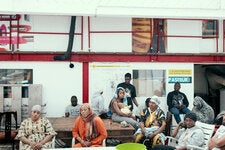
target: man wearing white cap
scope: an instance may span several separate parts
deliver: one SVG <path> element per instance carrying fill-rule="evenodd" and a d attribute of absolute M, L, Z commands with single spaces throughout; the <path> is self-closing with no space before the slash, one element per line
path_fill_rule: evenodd
<path fill-rule="evenodd" d="M 135 139 L 135 142 L 142 143 L 143 143 L 144 140 L 149 139 L 150 142 L 146 143 L 146 145 L 149 149 L 157 144 L 159 144 L 163 143 L 162 141 L 165 139 L 161 139 L 160 133 L 162 133 L 165 128 L 166 124 L 165 119 L 165 115 L 163 111 L 159 106 L 160 102 L 157 95 L 156 97 L 155 94 L 150 100 L 147 97 L 146 101 L 149 101 L 147 109 L 146 107 L 141 114 L 140 122 L 141 132 L 143 133 L 138 134 Z M 155 132 L 150 134 L 147 136 L 145 136 L 146 132 L 146 128 L 152 127 L 153 123 L 155 120 L 159 120 L 163 123 L 162 124 Z M 161 143 L 159 142 L 161 141 Z"/>
<path fill-rule="evenodd" d="M 39 150 L 43 148 L 47 148 L 51 147 L 51 141 L 54 135 L 55 136 L 57 134 L 52 127 L 52 126 L 48 119 L 46 118 L 41 118 L 41 106 L 39 105 L 34 105 L 31 110 L 30 118 L 26 119 L 22 122 L 17 135 L 15 139 L 19 139 L 22 143 L 22 145 L 21 150 Z"/>

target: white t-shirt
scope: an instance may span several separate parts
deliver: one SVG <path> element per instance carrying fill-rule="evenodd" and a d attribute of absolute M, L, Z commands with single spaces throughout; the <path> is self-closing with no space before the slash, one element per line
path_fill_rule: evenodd
<path fill-rule="evenodd" d="M 78 117 L 79 116 L 79 112 L 80 106 L 79 104 L 75 106 L 69 105 L 66 107 L 65 113 L 69 113 L 69 117 Z"/>

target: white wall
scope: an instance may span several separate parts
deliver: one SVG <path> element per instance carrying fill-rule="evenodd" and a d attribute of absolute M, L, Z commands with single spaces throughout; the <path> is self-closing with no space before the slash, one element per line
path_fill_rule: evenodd
<path fill-rule="evenodd" d="M 83 17 L 83 31 L 82 28 L 82 18 L 77 16 L 76 23 L 76 27 L 75 32 L 79 34 L 83 33 L 83 39 L 81 35 L 75 35 L 73 48 L 72 51 L 88 51 L 88 43 L 90 43 L 90 50 L 94 52 L 132 52 L 132 34 L 128 32 L 132 31 L 132 18 L 94 17 L 90 17 L 90 27 L 89 29 L 88 22 L 88 17 Z M 70 17 L 66 16 L 46 16 L 30 15 L 30 21 L 25 21 L 23 14 L 20 20 L 20 24 L 25 25 L 31 25 L 31 33 L 20 33 L 20 37 L 27 36 L 34 36 L 33 42 L 28 42 L 25 44 L 20 44 L 19 51 L 66 51 L 68 43 L 69 38 L 66 33 L 69 33 L 70 23 Z M 171 53 L 216 53 L 216 39 L 209 38 L 183 37 L 168 37 L 167 46 L 166 52 Z M 167 20 L 167 36 L 202 36 L 202 20 Z M 219 46 L 219 52 L 222 52 L 222 23 L 223 22 L 219 21 L 219 29 L 220 33 Z M 5 24 L 9 27 L 9 21 L 1 21 L 0 24 Z M 96 31 L 107 32 L 109 33 L 92 33 Z M 118 32 L 123 32 L 125 31 L 129 33 L 111 33 L 115 31 Z M 90 29 L 90 33 L 90 42 L 88 38 L 88 33 Z M 82 49 L 81 43 L 82 39 L 84 44 Z M 14 20 L 12 24 L 17 24 Z M 12 34 L 16 36 L 18 34 L 14 33 Z M 4 46 L 8 48 L 7 44 Z"/>
<path fill-rule="evenodd" d="M 67 62 L 1 62 L 0 67 L 2 69 L 33 69 L 33 84 L 41 84 L 43 87 L 43 97 L 42 101 L 47 104 L 46 108 L 47 112 L 47 116 L 52 117 L 59 117 L 64 116 L 65 107 L 69 104 L 70 104 L 70 99 L 72 95 L 76 95 L 78 98 L 78 102 L 82 104 L 82 65 L 81 63 L 71 62 L 74 63 L 74 68 L 69 68 L 69 63 Z"/>
<path fill-rule="evenodd" d="M 202 21 L 198 20 L 168 20 L 167 23 L 168 24 L 167 33 L 168 36 L 182 36 L 180 37 L 168 37 L 168 48 L 167 52 L 170 53 L 212 53 L 216 52 L 216 39 L 209 38 L 181 37 L 184 36 L 202 36 Z"/>
<path fill-rule="evenodd" d="M 108 107 L 109 102 L 112 98 L 114 94 L 115 90 L 117 86 L 120 82 L 124 82 L 124 77 L 125 73 L 130 72 L 132 75 L 132 70 L 166 70 L 166 95 L 171 91 L 175 90 L 174 89 L 174 83 L 168 83 L 168 76 L 172 76 L 168 74 L 168 70 L 174 69 L 183 70 L 191 70 L 192 74 L 190 76 L 194 77 L 193 76 L 193 64 L 191 63 L 138 63 L 91 63 L 90 66 L 90 71 L 89 73 L 90 77 L 90 81 L 89 85 L 90 89 L 89 95 L 91 96 L 95 91 L 96 87 L 100 87 L 104 89 L 103 96 L 106 102 L 104 107 Z M 181 92 L 183 92 L 186 94 L 190 104 L 190 108 L 191 110 L 193 106 L 194 90 L 194 84 L 192 79 L 192 83 L 181 83 Z M 163 97 L 159 97 L 161 101 L 160 107 L 165 111 L 165 114 L 167 111 L 166 96 L 162 96 Z M 137 99 L 138 103 L 143 105 L 147 97 L 151 97 L 154 95 L 145 95 L 147 96 L 137 97 Z M 187 76 L 185 75 L 175 75 L 178 76 Z M 91 101 L 91 99 L 88 100 Z"/>
<path fill-rule="evenodd" d="M 68 62 L 1 62 L 0 69 L 33 69 L 33 84 L 41 84 L 43 87 L 43 103 L 47 104 L 46 108 L 48 117 L 59 117 L 64 116 L 65 107 L 70 103 L 70 98 L 72 95 L 76 95 L 80 104 L 82 103 L 82 64 L 80 63 L 73 62 L 75 67 L 71 69 Z M 89 77 L 90 81 L 89 86 L 89 101 L 91 101 L 91 96 L 95 91 L 97 87 L 102 87 L 104 91 L 103 95 L 106 101 L 105 106 L 107 107 L 109 102 L 113 95 L 116 87 L 119 82 L 124 82 L 124 74 L 128 72 L 132 73 L 132 69 L 145 70 L 157 70 L 161 69 L 166 70 L 167 73 L 169 69 L 184 69 L 193 70 L 193 64 L 189 63 L 188 64 L 180 63 L 175 65 L 175 63 L 123 63 L 90 63 L 90 68 Z M 193 94 L 194 82 L 191 83 L 181 84 L 181 91 L 185 93 L 189 100 L 190 104 L 190 108 L 192 108 L 193 98 Z M 165 112 L 167 112 L 166 97 L 160 97 L 161 103 L 160 105 Z M 167 80 L 168 78 L 168 73 L 166 76 L 166 94 L 173 89 L 173 83 L 169 84 Z M 153 95 L 147 95 L 142 97 L 137 97 L 138 102 L 143 104 L 146 98 Z"/>

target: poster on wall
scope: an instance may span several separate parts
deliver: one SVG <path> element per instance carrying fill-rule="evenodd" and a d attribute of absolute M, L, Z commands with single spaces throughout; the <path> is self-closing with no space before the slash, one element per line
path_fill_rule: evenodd
<path fill-rule="evenodd" d="M 33 70 L 31 69 L 0 69 L 0 84 L 33 84 Z"/>
<path fill-rule="evenodd" d="M 215 37 L 217 32 L 218 32 L 217 29 L 217 21 L 215 20 L 203 20 L 202 23 L 202 34 L 203 38 L 211 38 Z"/>
<path fill-rule="evenodd" d="M 166 95 L 166 86 L 165 88 L 166 82 L 166 70 L 164 69 L 152 69 L 150 68 L 142 69 L 141 65 L 139 66 L 135 66 L 130 64 L 118 63 L 103 63 L 105 64 L 97 63 L 92 63 L 90 66 L 90 73 L 89 71 L 90 77 L 89 81 L 90 88 L 89 90 L 90 94 L 89 98 L 90 97 L 89 101 L 90 103 L 94 93 L 100 88 L 103 90 L 103 96 L 105 100 L 105 108 L 109 105 L 110 101 L 113 97 L 118 84 L 122 82 L 125 82 L 124 77 L 125 73 L 131 73 L 132 77 L 131 83 L 136 87 L 136 91 L 137 99 L 138 97 L 140 103 L 144 103 L 145 99 L 154 95 L 156 95 L 160 97 L 165 97 Z"/>
<path fill-rule="evenodd" d="M 154 95 L 156 95 L 160 97 L 165 97 L 166 95 L 165 84 L 165 76 L 166 70 L 154 70 L 148 69 L 150 70 L 133 70 L 133 83 L 136 88 L 137 96 L 142 97 L 146 97 Z"/>
<path fill-rule="evenodd" d="M 173 83 L 173 84 L 177 82 L 182 83 L 192 83 L 192 70 L 190 69 L 169 69 L 168 72 L 168 83 Z"/>

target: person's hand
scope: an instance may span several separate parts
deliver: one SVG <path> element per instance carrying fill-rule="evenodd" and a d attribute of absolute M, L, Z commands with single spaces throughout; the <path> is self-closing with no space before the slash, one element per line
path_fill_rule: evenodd
<path fill-rule="evenodd" d="M 145 135 L 145 131 L 146 133 L 145 128 L 144 128 L 142 129 L 141 130 L 142 134 Z"/>
<path fill-rule="evenodd" d="M 85 141 L 83 139 L 81 143 L 82 147 L 90 147 L 91 146 L 91 142 L 89 141 Z"/>
<path fill-rule="evenodd" d="M 181 122 L 177 125 L 180 126 L 181 126 L 185 124 L 184 122 Z"/>
<path fill-rule="evenodd" d="M 177 104 L 173 106 L 176 107 L 174 108 L 181 109 L 181 106 Z"/>
<path fill-rule="evenodd" d="M 150 139 L 154 138 L 155 134 L 153 133 L 151 134 L 149 134 L 148 137 Z"/>
<path fill-rule="evenodd" d="M 42 149 L 42 145 L 41 142 L 39 142 L 35 144 L 34 149 L 35 150 L 41 150 Z"/>
<path fill-rule="evenodd" d="M 187 107 L 185 105 L 181 105 L 180 108 L 181 109 L 183 109 Z"/>
<path fill-rule="evenodd" d="M 86 147 L 90 147 L 91 146 L 91 142 L 89 141 L 84 141 L 85 148 Z"/>
<path fill-rule="evenodd" d="M 136 120 L 136 116 L 132 114 L 131 117 L 132 119 Z"/>
<path fill-rule="evenodd" d="M 31 141 L 29 145 L 31 146 L 31 149 L 35 149 L 36 143 L 32 142 Z"/>

